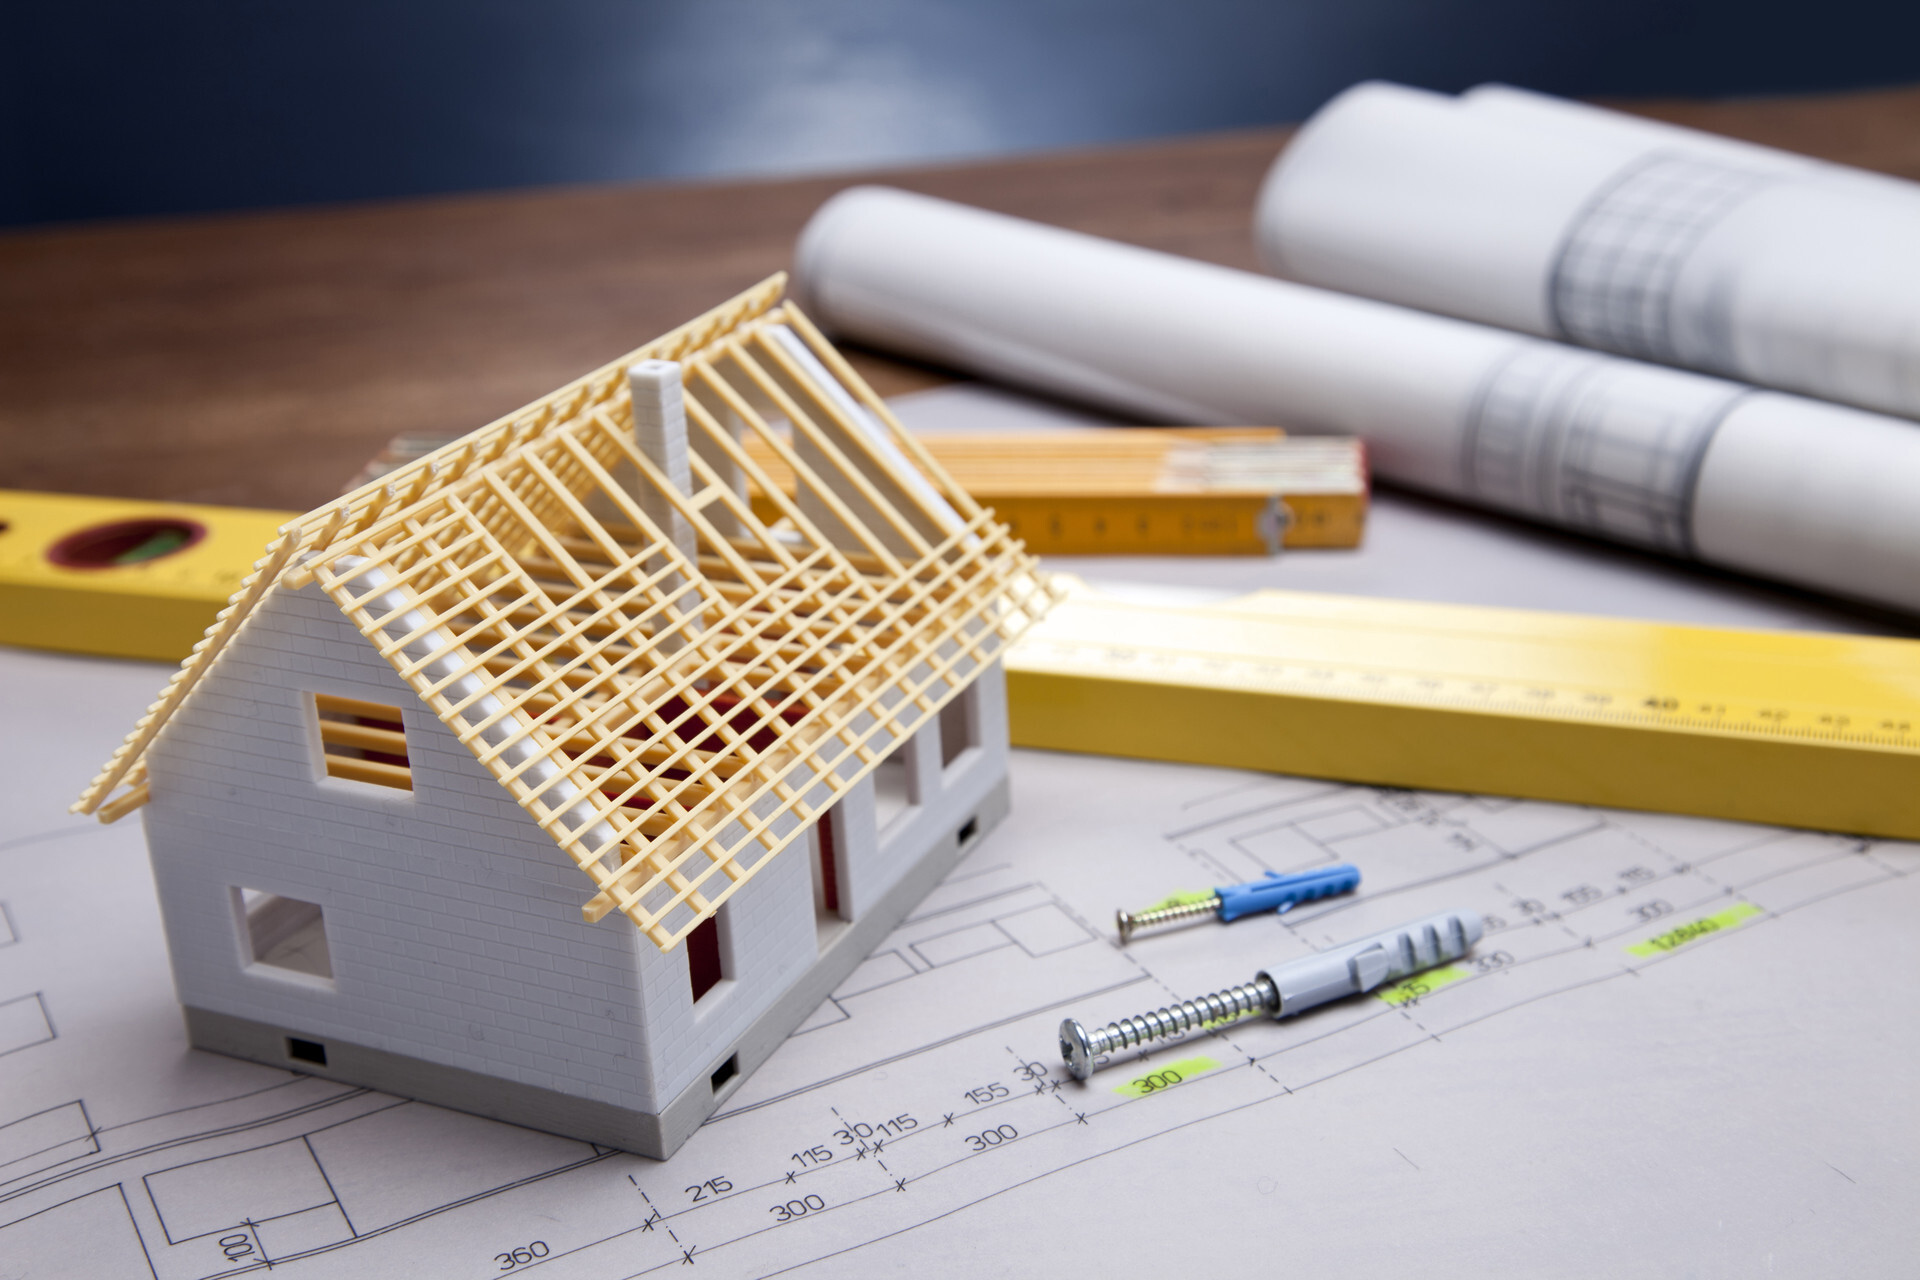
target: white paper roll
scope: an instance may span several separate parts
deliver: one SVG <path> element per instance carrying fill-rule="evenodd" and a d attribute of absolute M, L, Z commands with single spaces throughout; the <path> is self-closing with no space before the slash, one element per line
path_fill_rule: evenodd
<path fill-rule="evenodd" d="M 1455 98 L 1375 82 L 1343 92 L 1313 117 L 1278 158 L 1263 187 L 1255 222 L 1264 263 L 1287 278 L 1625 354 L 1906 415 L 1920 416 L 1920 186 L 1667 125 L 1492 85 Z"/>
<path fill-rule="evenodd" d="M 1920 429 L 1902 422 L 1180 258 L 894 190 L 860 187 L 833 197 L 808 224 L 796 252 L 801 303 L 837 335 L 1154 421 L 1267 425 L 1364 436 L 1379 475 L 1407 485 L 1626 542 L 1920 611 L 1920 503 Z M 1819 514 L 1791 516 L 1780 495 L 1796 492 L 1823 505 Z"/>

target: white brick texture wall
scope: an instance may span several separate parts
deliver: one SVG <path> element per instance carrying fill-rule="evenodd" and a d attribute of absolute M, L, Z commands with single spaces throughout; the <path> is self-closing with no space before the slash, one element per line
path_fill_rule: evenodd
<path fill-rule="evenodd" d="M 617 913 L 589 926 L 578 915 L 593 886 L 495 783 L 316 588 L 273 591 L 155 742 L 149 755 L 152 793 L 145 820 L 180 999 L 190 1005 L 651 1113 L 724 1061 L 738 1035 L 806 972 L 817 956 L 810 876 L 801 840 L 753 878 L 722 908 L 728 979 L 694 1006 L 683 947 L 664 955 Z M 400 706 L 414 781 L 412 793 L 325 777 L 311 699 L 315 692 Z M 244 932 L 231 901 L 236 886 L 318 903 L 323 909 L 334 977 L 332 985 L 248 963 Z M 890 884 L 910 861 L 904 848 L 860 876 L 863 900 Z M 997 740 L 1005 741 L 1003 690 Z"/>

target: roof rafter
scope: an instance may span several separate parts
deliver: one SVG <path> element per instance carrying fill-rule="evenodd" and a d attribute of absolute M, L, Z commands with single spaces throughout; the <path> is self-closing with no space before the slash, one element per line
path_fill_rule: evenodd
<path fill-rule="evenodd" d="M 685 327 L 290 524 L 75 809 L 116 817 L 144 799 L 146 749 L 269 591 L 315 582 L 590 880 L 587 919 L 618 909 L 663 949 L 674 945 L 991 663 L 1051 602 L 1051 591 L 1020 544 L 948 478 L 783 294 L 777 276 Z M 683 491 L 637 441 L 625 369 L 643 359 L 682 364 L 689 480 Z M 791 473 L 790 493 L 773 484 L 753 458 L 765 448 Z M 770 522 L 755 516 L 749 483 L 774 503 Z"/>

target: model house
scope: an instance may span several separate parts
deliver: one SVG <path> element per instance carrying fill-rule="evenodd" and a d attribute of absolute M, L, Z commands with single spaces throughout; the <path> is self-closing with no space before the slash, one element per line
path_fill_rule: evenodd
<path fill-rule="evenodd" d="M 689 325 L 511 415 L 291 523 L 76 808 L 109 820 L 142 809 L 177 987 L 194 1045 L 665 1158 L 1006 810 L 1006 704 L 999 655 L 1049 599 L 1029 556 L 931 462 L 772 279 Z M 768 448 L 790 471 L 776 483 L 753 459 Z"/>

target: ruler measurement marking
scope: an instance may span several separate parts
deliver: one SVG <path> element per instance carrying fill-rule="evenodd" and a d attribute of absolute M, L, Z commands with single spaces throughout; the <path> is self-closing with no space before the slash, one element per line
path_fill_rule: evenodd
<path fill-rule="evenodd" d="M 1018 647 L 1011 661 L 1014 668 L 1070 676 L 1099 676 L 1162 684 L 1172 668 L 1183 683 L 1244 693 L 1251 682 L 1259 692 L 1308 694 L 1356 702 L 1387 702 L 1410 707 L 1455 708 L 1714 733 L 1738 737 L 1805 740 L 1920 751 L 1920 737 L 1901 732 L 1887 733 L 1803 723 L 1808 719 L 1839 718 L 1849 722 L 1883 718 L 1904 721 L 1905 717 L 1858 709 L 1844 711 L 1818 707 L 1744 709 L 1712 716 L 1595 703 L 1632 703 L 1677 697 L 1664 693 L 1395 673 L 1321 665 L 1278 665 L 1240 657 L 1203 655 L 1189 651 L 1103 645 L 1072 646 L 1056 643 Z M 1336 686 L 1363 685 L 1347 693 Z M 1144 667 L 1153 673 L 1135 675 Z"/>

